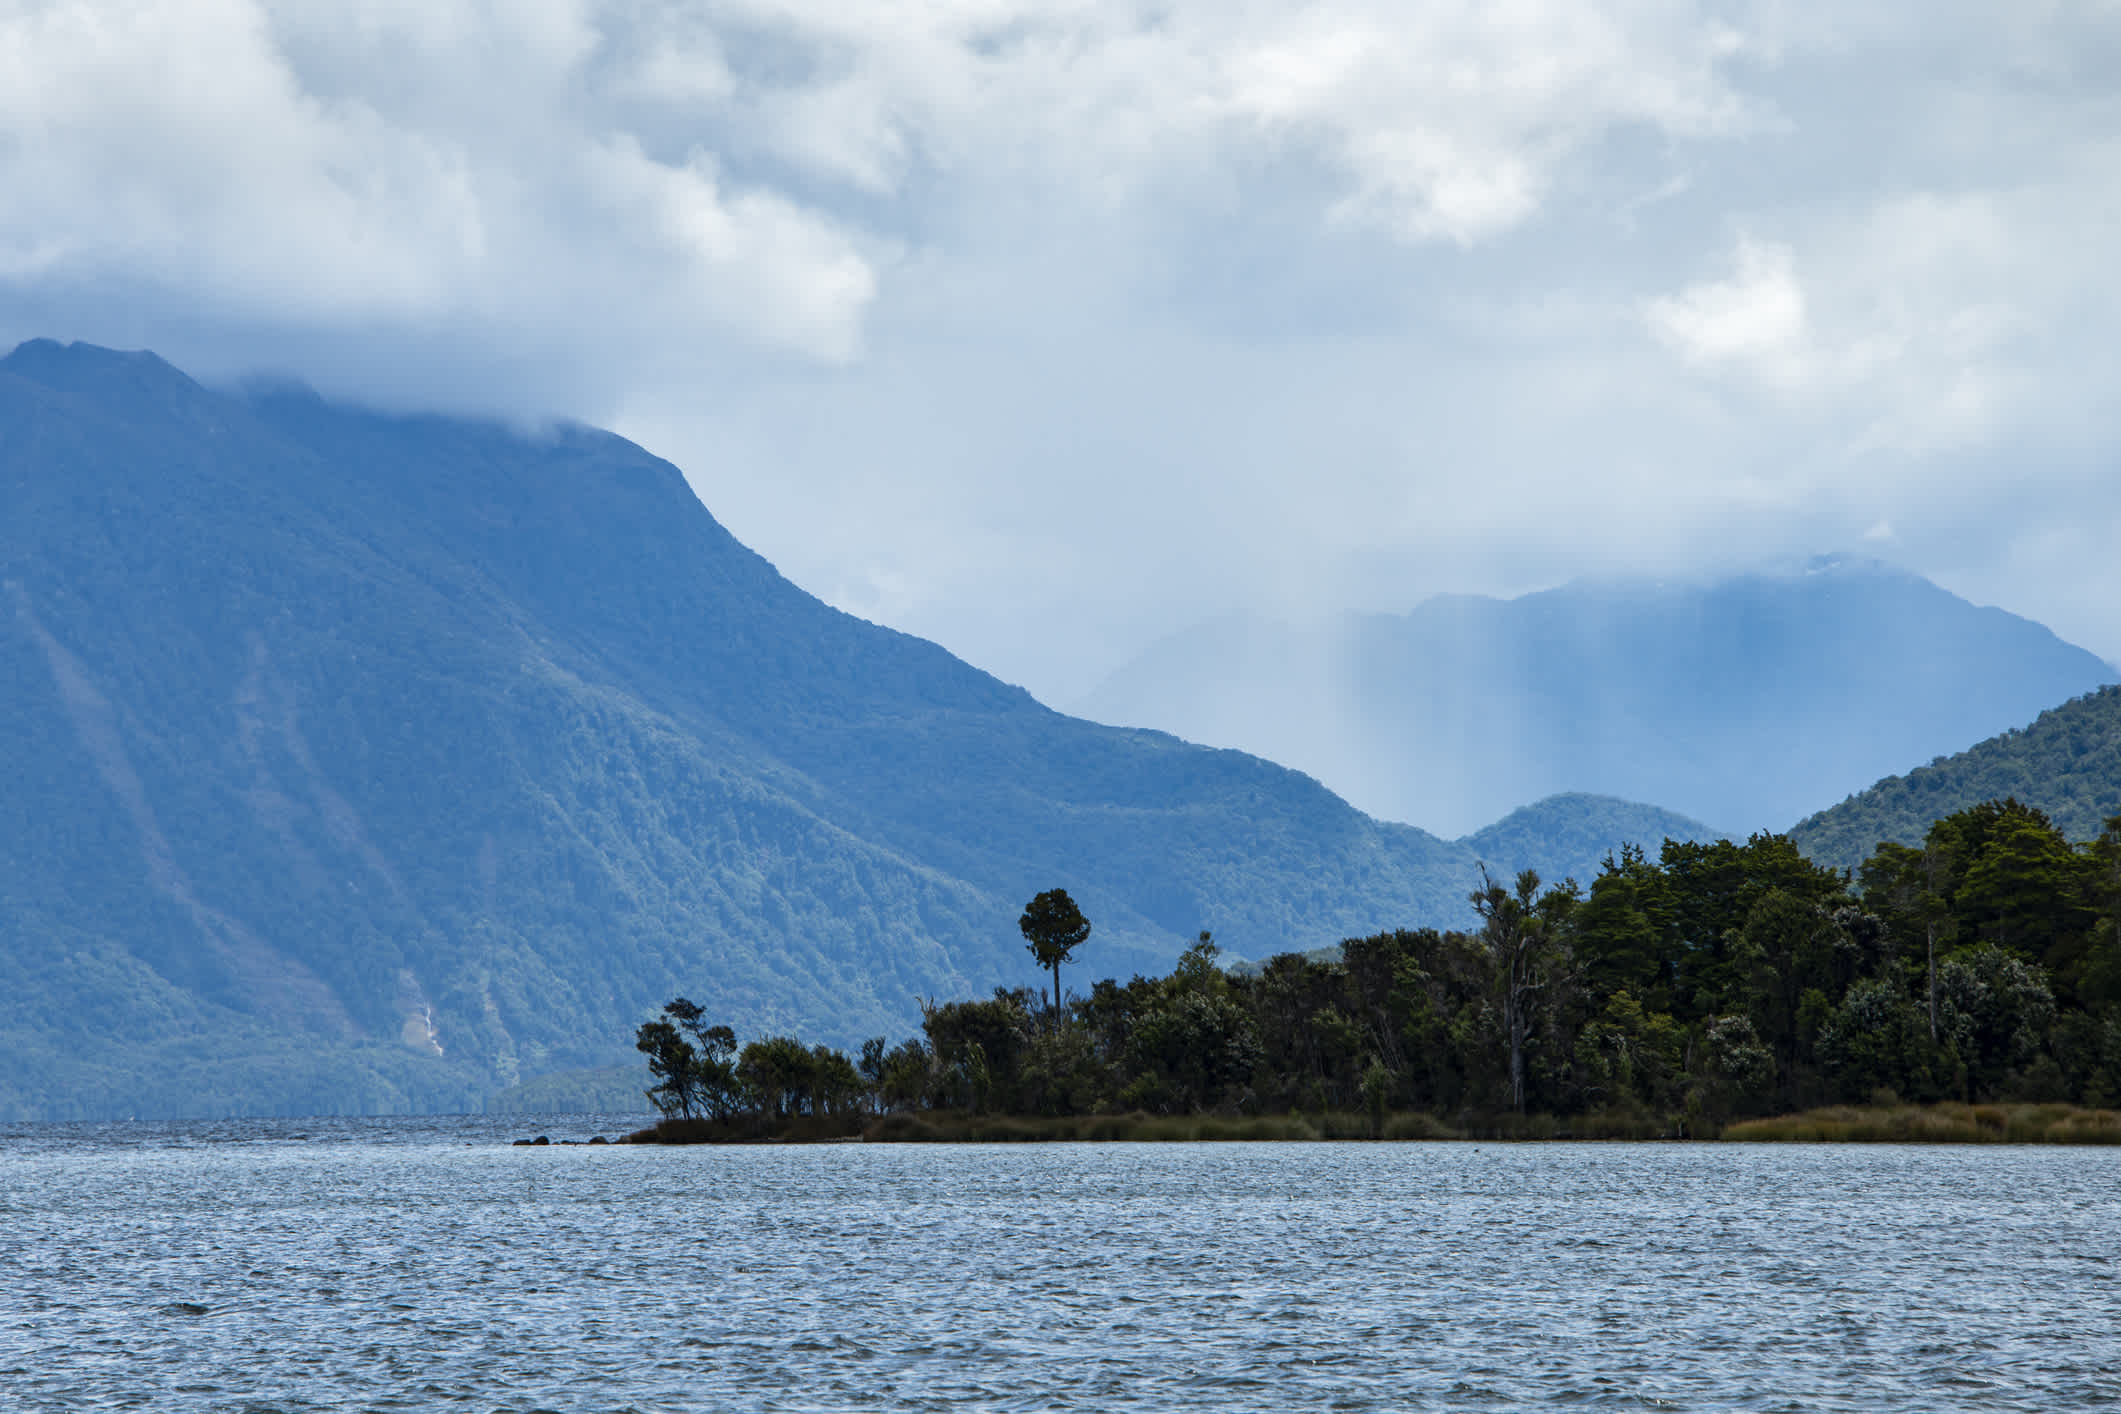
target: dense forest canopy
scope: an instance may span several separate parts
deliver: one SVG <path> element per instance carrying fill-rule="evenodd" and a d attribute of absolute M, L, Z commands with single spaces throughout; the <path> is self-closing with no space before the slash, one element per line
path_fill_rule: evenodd
<path fill-rule="evenodd" d="M 858 1060 L 785 1038 L 699 1048 L 714 1099 L 699 1101 L 671 1017 L 641 1029 L 659 1084 L 650 1096 L 670 1114 L 957 1110 L 1031 1115 L 1333 1111 L 1630 1115 L 1698 1134 L 1732 1119 L 1836 1102 L 2058 1100 L 2105 1106 L 2121 1098 L 2121 815 L 2091 841 L 2073 844 L 2043 812 L 2006 798 L 1938 819 L 1918 846 L 1884 845 L 1853 875 L 1810 862 L 1787 836 L 1757 834 L 1744 843 L 1666 841 L 1656 860 L 1632 847 L 1609 859 L 1590 884 L 1487 880 L 1473 897 L 1478 929 L 1394 931 L 1346 941 L 1339 959 L 1286 953 L 1247 973 L 1225 971 L 1206 933 L 1167 976 L 1100 981 L 1056 1018 L 1033 987 L 925 1006 L 922 1034 L 894 1046 L 871 1040 Z"/>

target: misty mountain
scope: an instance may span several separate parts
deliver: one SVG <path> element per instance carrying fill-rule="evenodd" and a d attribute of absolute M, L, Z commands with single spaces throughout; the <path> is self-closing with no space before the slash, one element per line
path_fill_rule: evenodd
<path fill-rule="evenodd" d="M 1789 834 L 1809 856 L 1820 863 L 1853 869 L 1883 841 L 1920 845 L 1934 821 L 1985 801 L 2012 797 L 2047 813 L 2070 840 L 2083 841 L 2098 837 L 2107 819 L 2121 813 L 2121 687 L 2107 687 L 2041 713 L 2030 725 L 2013 729 L 1906 774 L 1887 778 L 1798 824 Z"/>
<path fill-rule="evenodd" d="M 1780 828 L 1892 771 L 2028 720 L 2042 708 L 2121 677 L 2112 666 L 2024 618 L 1971 604 L 1916 576 L 1870 561 L 1828 558 L 1782 573 L 1755 573 L 1708 585 L 1576 584 L 1511 600 L 1444 595 L 1404 615 L 1348 615 L 1310 627 L 1230 617 L 1155 644 L 1072 708 L 1094 720 L 1164 729 L 1187 739 L 1256 752 L 1310 773 L 1371 814 L 1457 834 L 1527 801 L 1576 791 L 1652 802 L 1739 833 Z"/>
<path fill-rule="evenodd" d="M 1600 871 L 1604 859 L 1627 843 L 1639 844 L 1654 859 L 1664 839 L 1707 843 L 1726 836 L 1710 826 L 1668 810 L 1611 798 L 1577 793 L 1556 795 L 1513 811 L 1502 819 L 1459 840 L 1500 879 L 1512 877 L 1518 869 L 1533 868 L 1550 884 L 1572 878 L 1587 888 Z"/>
<path fill-rule="evenodd" d="M 633 1025 L 679 991 L 748 1035 L 787 1031 L 843 1043 L 916 1027 L 919 1000 L 1037 982 L 1014 922 L 1033 892 L 1065 885 L 1096 924 L 1072 980 L 1161 968 L 1204 926 L 1239 957 L 1314 947 L 1385 927 L 1463 921 L 1476 867 L 1468 847 L 1366 818 L 1308 777 L 1251 756 L 1064 717 L 929 643 L 841 614 L 796 588 L 714 522 L 675 468 L 615 436 L 572 426 L 538 432 L 333 406 L 300 389 L 211 392 L 152 356 L 35 341 L 0 361 L 0 995 L 0 1118 L 475 1108 L 502 1086 L 628 1064 Z"/>

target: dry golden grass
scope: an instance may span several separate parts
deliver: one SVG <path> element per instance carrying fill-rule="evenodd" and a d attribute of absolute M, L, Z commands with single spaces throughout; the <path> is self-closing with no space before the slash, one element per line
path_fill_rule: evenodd
<path fill-rule="evenodd" d="M 1950 1103 L 1924 1106 L 1908 1105 L 1867 1107 L 1839 1106 L 1735 1123 L 1723 1129 L 1722 1139 L 1743 1142 L 1869 1142 L 1920 1143 L 2121 1144 L 2121 1112 L 2081 1108 L 2064 1104 L 1996 1104 L 1972 1105 Z"/>

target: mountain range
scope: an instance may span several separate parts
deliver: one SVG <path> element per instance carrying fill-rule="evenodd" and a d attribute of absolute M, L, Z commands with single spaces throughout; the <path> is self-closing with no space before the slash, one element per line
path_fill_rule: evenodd
<path fill-rule="evenodd" d="M 2026 722 L 2053 704 L 2121 679 L 2115 667 L 2025 618 L 1972 604 L 1919 577 L 1873 560 L 1830 557 L 1710 583 L 1578 583 L 1513 599 L 1442 595 L 1402 615 L 1352 614 L 1305 626 L 1231 616 L 1156 643 L 1071 707 L 1094 720 L 1165 729 L 1188 739 L 1250 751 L 1309 772 L 1370 814 L 1458 834 L 1525 802 L 1571 791 L 1646 800 L 1738 833 L 1783 829 L 1878 778 Z"/>
<path fill-rule="evenodd" d="M 791 584 L 715 522 L 674 467 L 610 433 L 379 413 L 330 403 L 295 385 L 217 392 L 148 355 L 35 340 L 0 361 L 0 992 L 0 1118 L 479 1109 L 498 1093 L 630 1061 L 633 1026 L 679 992 L 747 1035 L 789 1031 L 841 1044 L 917 1026 L 920 1001 L 1038 981 L 1014 925 L 1026 899 L 1067 886 L 1095 924 L 1076 979 L 1162 967 L 1204 927 L 1237 956 L 1259 957 L 1397 926 L 1463 922 L 1478 865 L 1587 871 L 1606 848 L 1693 823 L 1618 802 L 1563 801 L 1528 812 L 1491 840 L 1460 843 L 1366 817 L 1310 777 L 1252 756 L 1065 717 L 931 644 L 839 613 Z"/>

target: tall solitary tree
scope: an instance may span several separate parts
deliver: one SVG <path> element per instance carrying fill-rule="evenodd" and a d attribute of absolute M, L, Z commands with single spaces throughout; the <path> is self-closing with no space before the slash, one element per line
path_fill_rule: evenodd
<path fill-rule="evenodd" d="M 1051 889 L 1038 894 L 1026 907 L 1018 923 L 1028 950 L 1041 966 L 1051 970 L 1053 981 L 1052 1002 L 1057 1025 L 1061 1006 L 1060 967 L 1090 934 L 1091 925 L 1065 890 Z"/>

